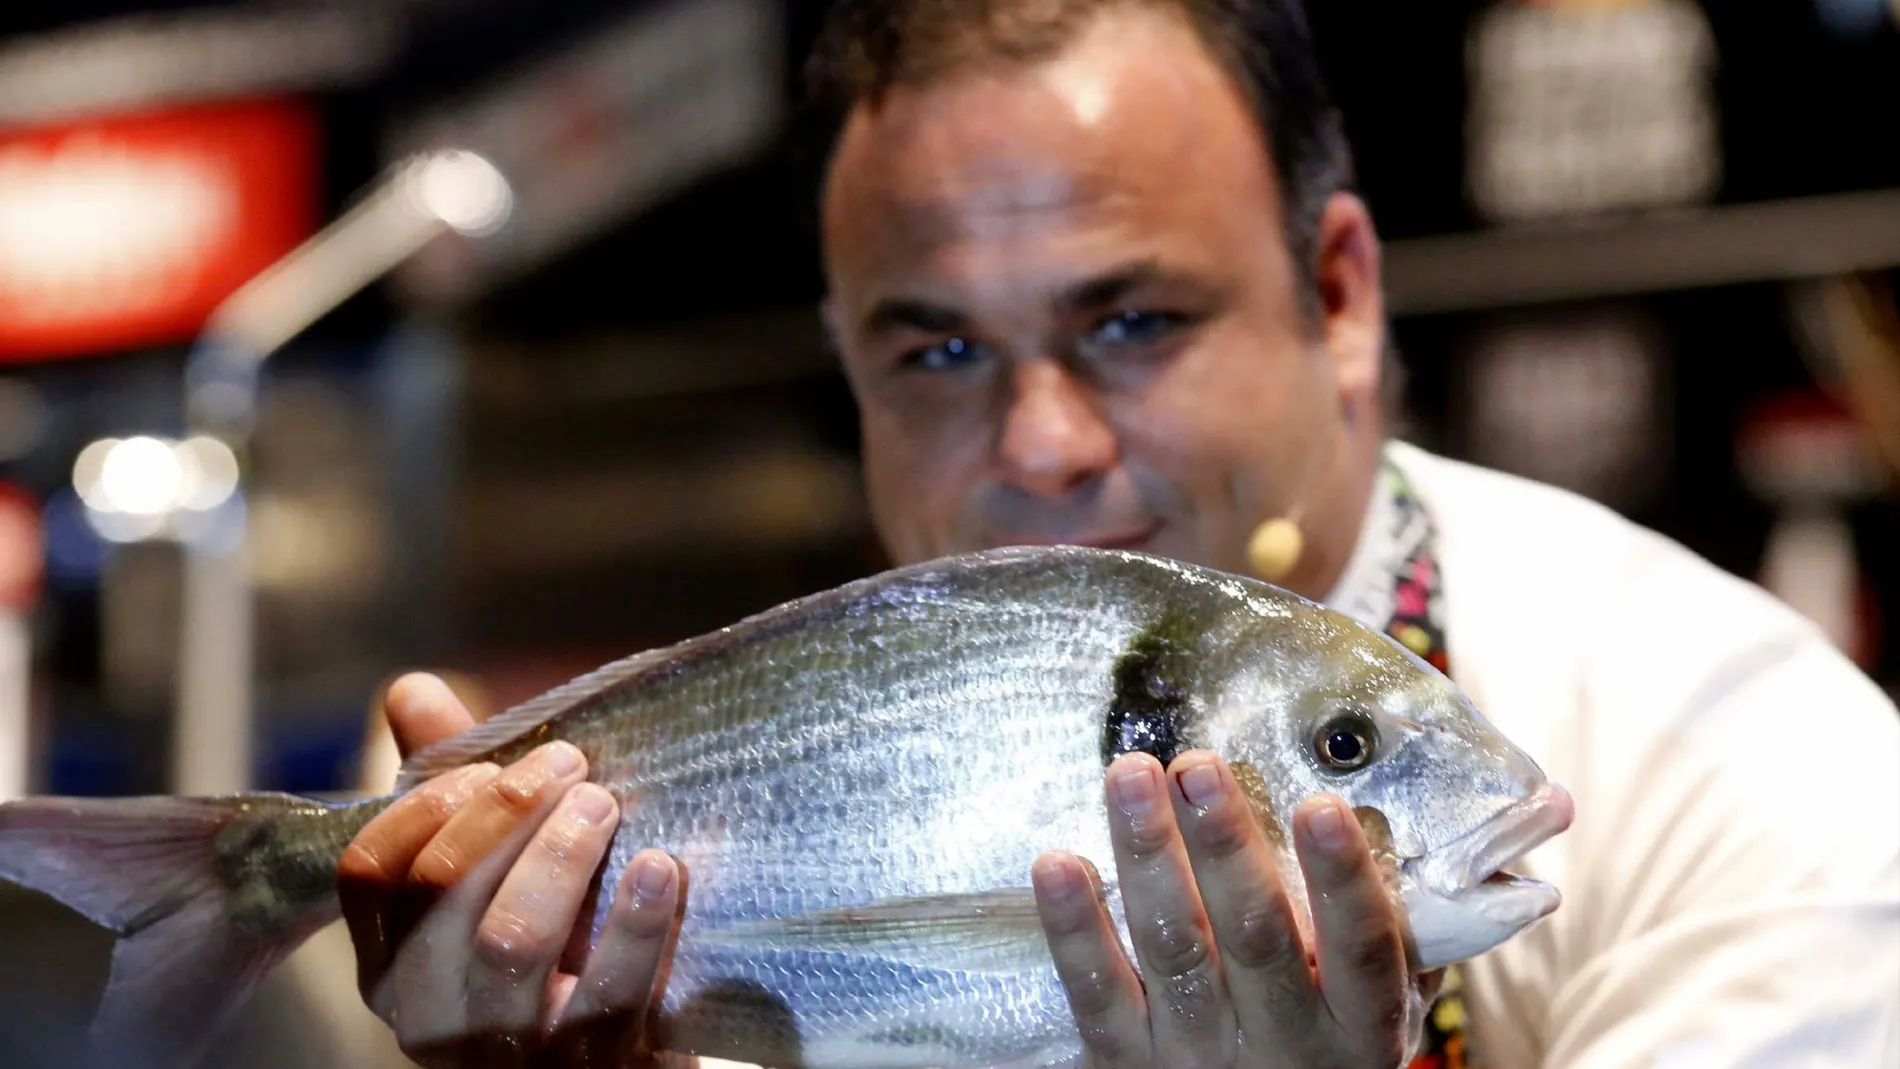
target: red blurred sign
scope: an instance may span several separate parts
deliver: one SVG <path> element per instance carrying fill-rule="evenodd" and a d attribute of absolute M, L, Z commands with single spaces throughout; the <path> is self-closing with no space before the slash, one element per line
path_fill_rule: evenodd
<path fill-rule="evenodd" d="M 220 302 L 311 234 L 316 224 L 318 148 L 315 119 L 299 104 L 271 101 L 212 104 L 98 118 L 64 125 L 0 130 L 0 361 L 50 359 L 189 340 Z"/>
<path fill-rule="evenodd" d="M 43 568 L 43 549 L 40 516 L 36 500 L 22 490 L 0 483 L 0 611 L 22 611 L 30 607 L 38 597 Z"/>

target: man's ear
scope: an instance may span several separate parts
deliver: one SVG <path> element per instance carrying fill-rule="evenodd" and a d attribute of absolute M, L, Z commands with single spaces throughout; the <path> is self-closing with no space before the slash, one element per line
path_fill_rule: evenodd
<path fill-rule="evenodd" d="M 1316 277 L 1323 334 L 1334 367 L 1343 409 L 1357 412 L 1377 406 L 1387 330 L 1383 291 L 1380 241 L 1368 208 L 1358 196 L 1342 192 L 1330 197 L 1318 227 Z"/>

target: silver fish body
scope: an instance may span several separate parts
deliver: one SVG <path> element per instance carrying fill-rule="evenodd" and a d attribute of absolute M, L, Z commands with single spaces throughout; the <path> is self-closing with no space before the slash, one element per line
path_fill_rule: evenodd
<path fill-rule="evenodd" d="M 776 1065 L 950 1067 L 1056 1060 L 1078 1047 L 1074 1024 L 1037 924 L 1027 875 L 1037 855 L 1058 848 L 1106 862 L 1112 857 L 1101 781 L 1107 761 L 1122 750 L 1211 750 L 1252 773 L 1267 826 L 1286 827 L 1300 801 L 1323 790 L 1383 814 L 1397 860 L 1421 859 L 1541 795 L 1538 767 L 1488 726 L 1447 681 L 1390 638 L 1274 587 L 1140 554 L 1046 548 L 997 551 L 901 570 L 779 609 L 734 628 L 610 669 L 548 703 L 564 710 L 557 734 L 587 751 L 595 777 L 621 796 L 624 815 L 601 894 L 640 848 L 662 847 L 684 863 L 691 885 L 662 1017 L 668 1045 L 700 1054 Z M 1379 759 L 1348 775 L 1329 768 L 1316 754 L 1314 732 L 1343 715 L 1370 722 L 1384 747 Z M 1417 933 L 1421 947 L 1464 956 L 1457 934 Z M 482 757 L 504 760 L 543 740 L 538 735 Z M 1297 860 L 1281 838 L 1282 871 L 1296 873 Z"/>
<path fill-rule="evenodd" d="M 1112 870 L 1102 774 L 1114 755 L 1139 748 L 1166 760 L 1187 749 L 1210 749 L 1234 765 L 1298 897 L 1297 861 L 1280 830 L 1307 796 L 1331 792 L 1377 820 L 1426 969 L 1486 950 L 1557 906 L 1554 889 L 1497 875 L 1498 867 L 1568 823 L 1568 800 L 1443 677 L 1389 637 L 1269 585 L 1141 554 L 1047 546 L 997 550 L 903 568 L 775 608 L 721 631 L 607 666 L 410 759 L 398 790 L 476 760 L 510 761 L 555 738 L 576 744 L 623 806 L 595 916 L 636 852 L 656 846 L 678 858 L 687 874 L 685 913 L 659 1019 L 666 1049 L 778 1067 L 908 1069 L 1057 1064 L 1080 1047 L 1035 911 L 1030 866 L 1046 850 L 1071 850 Z M 355 809 L 249 808 L 221 841 L 283 855 L 281 863 L 239 866 L 276 882 L 244 894 L 227 872 L 204 886 L 241 900 L 276 902 L 270 916 L 240 925 L 290 933 L 334 905 L 318 874 L 332 871 L 342 843 L 388 800 Z M 72 855 L 73 822 L 45 807 L 0 814 L 0 840 Z M 0 874 L 61 895 L 51 864 L 0 862 Z M 1363 759 L 1342 763 L 1328 745 L 1343 732 L 1364 744 Z M 93 854 L 108 854 L 118 841 L 101 832 Z M 1127 937 L 1114 885 L 1109 905 Z"/>

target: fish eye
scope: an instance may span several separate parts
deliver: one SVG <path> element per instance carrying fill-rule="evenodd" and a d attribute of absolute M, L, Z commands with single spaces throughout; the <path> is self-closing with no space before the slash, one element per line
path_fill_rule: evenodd
<path fill-rule="evenodd" d="M 1341 713 L 1327 719 L 1314 734 L 1313 740 L 1315 755 L 1325 768 L 1338 772 L 1350 772 L 1365 767 L 1377 754 L 1378 732 L 1370 717 L 1359 711 Z"/>

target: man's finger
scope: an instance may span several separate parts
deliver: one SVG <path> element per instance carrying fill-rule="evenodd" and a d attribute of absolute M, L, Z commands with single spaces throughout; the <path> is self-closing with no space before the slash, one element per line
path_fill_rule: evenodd
<path fill-rule="evenodd" d="M 1175 818 L 1160 761 L 1144 752 L 1119 757 L 1107 771 L 1110 832 L 1130 936 L 1145 984 L 1157 1060 L 1168 1065 L 1231 1065 L 1237 1050 L 1237 1025 L 1222 976 L 1212 931 Z"/>
<path fill-rule="evenodd" d="M 573 745 L 558 741 L 539 748 L 505 770 L 471 798 L 426 845 L 410 868 L 410 882 L 439 890 L 454 886 L 469 867 L 481 860 L 525 823 L 539 824 L 556 801 L 586 776 L 586 757 Z"/>
<path fill-rule="evenodd" d="M 574 988 L 555 1018 L 553 1037 L 557 1065 L 616 1066 L 629 1064 L 677 935 L 684 881 L 674 860 L 661 851 L 647 850 L 634 857 L 623 874 L 599 940 Z"/>
<path fill-rule="evenodd" d="M 1398 914 L 1359 824 L 1343 801 L 1324 795 L 1307 801 L 1296 814 L 1296 846 L 1306 876 L 1314 922 L 1320 985 L 1324 1001 L 1344 1040 L 1368 1057 L 1398 1064 L 1408 1052 L 1407 1020 L 1411 983 Z"/>
<path fill-rule="evenodd" d="M 470 1016 L 506 1034 L 536 1037 L 541 1023 L 548 982 L 578 917 L 617 826 L 618 804 L 609 792 L 596 784 L 582 783 L 568 791 L 554 812 L 540 827 L 495 894 L 475 931 L 474 952 L 467 984 Z"/>
<path fill-rule="evenodd" d="M 1211 753 L 1196 751 L 1180 755 L 1169 769 L 1176 814 L 1221 957 L 1223 974 L 1241 1032 L 1251 1048 L 1289 1053 L 1311 1047 L 1313 1021 L 1321 1003 L 1298 924 L 1273 853 L 1230 770 Z"/>
<path fill-rule="evenodd" d="M 1038 859 L 1031 872 L 1039 913 L 1055 966 L 1083 1041 L 1086 1065 L 1094 1069 L 1136 1069 L 1152 1064 L 1155 1056 L 1149 1031 L 1147 1009 L 1139 978 L 1128 961 L 1100 896 L 1098 884 L 1078 857 L 1053 852 Z"/>
<path fill-rule="evenodd" d="M 399 750 L 404 758 L 435 743 L 467 731 L 476 724 L 472 714 L 441 678 L 425 673 L 409 673 L 395 680 L 389 687 L 384 700 L 385 714 Z"/>
<path fill-rule="evenodd" d="M 409 886 L 430 904 L 398 951 L 384 984 L 404 997 L 396 1027 L 399 1042 L 412 1059 L 424 1061 L 417 1052 L 437 1052 L 443 1043 L 458 1044 L 480 1040 L 501 1044 L 496 1050 L 511 1056 L 518 1037 L 496 1032 L 471 1014 L 467 993 L 477 927 L 515 863 L 563 796 L 585 777 L 585 755 L 569 744 L 552 742 L 504 770 L 470 799 L 423 849 L 409 869 Z M 482 1027 L 480 1038 L 468 1034 L 471 1027 Z"/>
<path fill-rule="evenodd" d="M 396 924 L 394 899 L 408 884 L 408 873 L 417 856 L 467 801 L 500 773 L 498 766 L 486 764 L 463 768 L 434 779 L 403 796 L 363 828 L 344 851 L 338 869 L 340 903 L 356 952 L 359 986 L 366 998 L 374 990 L 405 934 Z"/>

